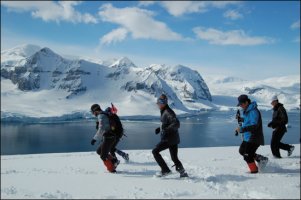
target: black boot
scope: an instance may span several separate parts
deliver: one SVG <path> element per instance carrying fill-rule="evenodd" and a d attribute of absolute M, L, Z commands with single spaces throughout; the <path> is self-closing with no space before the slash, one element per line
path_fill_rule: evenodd
<path fill-rule="evenodd" d="M 171 170 L 167 169 L 165 170 L 163 170 L 155 175 L 158 177 L 163 177 L 168 175 L 171 174 Z"/>
<path fill-rule="evenodd" d="M 122 156 L 125 161 L 128 162 L 129 160 L 129 155 L 126 153 L 120 150 L 116 149 L 116 153 L 121 156 Z"/>
<path fill-rule="evenodd" d="M 184 168 L 182 167 L 184 166 L 180 166 L 176 167 L 176 172 L 177 170 L 180 174 L 180 178 L 184 177 L 188 177 L 188 175 Z"/>

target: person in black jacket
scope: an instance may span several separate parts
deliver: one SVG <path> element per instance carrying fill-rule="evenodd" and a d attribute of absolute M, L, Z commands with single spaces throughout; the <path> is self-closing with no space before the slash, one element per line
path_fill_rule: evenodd
<path fill-rule="evenodd" d="M 101 145 L 99 145 L 96 152 L 100 157 L 109 172 L 114 173 L 116 172 L 116 168 L 118 164 L 119 164 L 117 159 L 113 159 L 115 158 L 110 154 L 110 152 L 114 143 L 116 139 L 116 137 L 112 132 L 108 116 L 104 114 L 104 113 L 101 108 L 98 104 L 93 104 L 91 107 L 91 113 L 96 117 L 97 117 L 99 124 L 98 129 L 95 135 L 91 141 L 91 145 L 95 144 L 97 140 L 101 140 L 103 141 Z"/>
<path fill-rule="evenodd" d="M 156 161 L 161 168 L 161 173 L 157 176 L 163 176 L 167 175 L 171 173 L 171 171 L 164 160 L 160 154 L 160 152 L 164 150 L 169 149 L 172 161 L 174 162 L 176 169 L 180 174 L 180 177 L 186 177 L 188 176 L 182 164 L 178 158 L 178 144 L 180 143 L 180 139 L 178 130 L 180 126 L 180 123 L 176 116 L 174 112 L 168 105 L 168 100 L 166 95 L 162 94 L 157 100 L 157 104 L 161 112 L 161 119 L 162 125 L 155 130 L 156 135 L 157 134 L 161 133 L 161 140 L 152 151 L 154 157 Z"/>
<path fill-rule="evenodd" d="M 281 158 L 280 152 L 280 148 L 281 149 L 288 151 L 288 156 L 290 156 L 294 150 L 294 146 L 282 143 L 281 144 L 281 140 L 284 135 L 287 131 L 286 125 L 288 122 L 288 117 L 285 109 L 283 105 L 284 104 L 279 103 L 277 96 L 273 96 L 271 102 L 272 107 L 273 105 L 273 116 L 272 121 L 267 126 L 273 129 L 274 129 L 272 136 L 271 143 L 271 149 L 272 153 L 275 158 Z"/>

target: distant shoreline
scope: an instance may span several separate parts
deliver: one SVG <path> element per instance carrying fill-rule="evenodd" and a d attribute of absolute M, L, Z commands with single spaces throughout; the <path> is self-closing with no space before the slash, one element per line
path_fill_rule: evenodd
<path fill-rule="evenodd" d="M 85 122 L 94 121 L 94 120 L 93 116 L 84 112 L 79 112 L 68 114 L 62 115 L 62 116 L 40 117 L 32 117 L 13 113 L 9 113 L 1 112 L 1 123 L 16 123 L 37 124 L 60 123 L 81 122 Z M 127 120 L 131 121 L 136 120 L 140 121 L 153 120 L 158 120 L 159 118 L 159 114 L 155 116 L 153 115 L 142 115 L 124 116 L 120 116 L 121 120 Z M 197 113 L 188 113 L 178 114 L 179 119 L 184 118 L 197 116 L 210 112 L 231 113 L 235 114 L 233 113 L 237 109 L 232 109 L 227 111 L 221 110 L 213 110 L 201 111 Z M 291 110 L 286 111 L 289 113 L 300 113 L 300 109 L 295 109 Z M 273 112 L 270 110 L 260 110 L 263 112 Z"/>

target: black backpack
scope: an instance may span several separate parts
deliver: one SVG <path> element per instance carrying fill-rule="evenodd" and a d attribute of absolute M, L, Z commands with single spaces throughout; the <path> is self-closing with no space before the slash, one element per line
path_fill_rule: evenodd
<path fill-rule="evenodd" d="M 120 119 L 117 114 L 115 114 L 111 112 L 111 108 L 109 107 L 102 113 L 105 114 L 107 116 L 108 116 L 111 129 L 112 132 L 119 138 L 121 138 L 124 134 L 124 130 Z"/>

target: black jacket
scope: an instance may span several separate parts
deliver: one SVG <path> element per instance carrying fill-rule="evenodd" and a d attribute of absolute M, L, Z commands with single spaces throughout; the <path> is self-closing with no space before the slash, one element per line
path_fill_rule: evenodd
<path fill-rule="evenodd" d="M 273 114 L 273 118 L 271 124 L 272 122 L 272 128 L 276 129 L 277 130 L 282 130 L 286 132 L 287 130 L 286 125 L 288 122 L 288 117 L 285 109 L 281 103 L 279 103 L 272 109 L 274 110 Z"/>
<path fill-rule="evenodd" d="M 161 109 L 161 120 L 162 124 L 161 128 L 162 128 L 161 136 L 161 140 L 162 142 L 166 142 L 170 145 L 180 144 L 180 139 L 178 130 L 180 126 L 180 123 L 176 116 L 176 115 L 172 109 L 167 105 L 162 111 Z"/>

